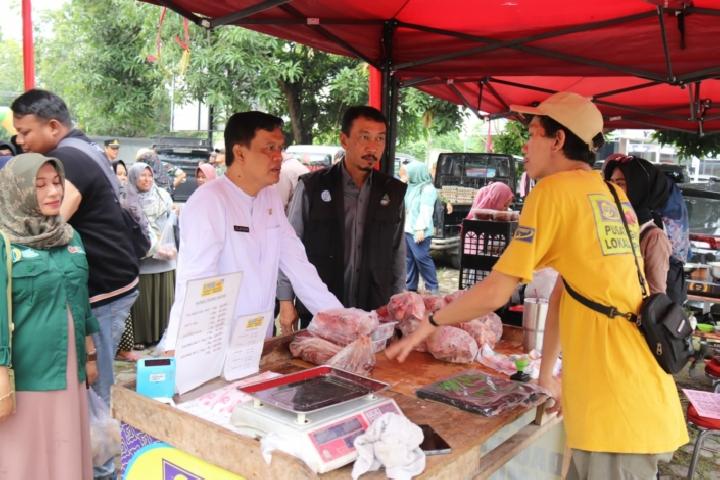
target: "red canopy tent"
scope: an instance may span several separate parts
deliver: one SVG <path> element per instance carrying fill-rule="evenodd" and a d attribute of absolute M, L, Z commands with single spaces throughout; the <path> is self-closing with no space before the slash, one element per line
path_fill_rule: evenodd
<path fill-rule="evenodd" d="M 574 2 L 566 0 L 386 0 L 374 2 L 362 0 L 153 0 L 208 28 L 231 23 L 311 46 L 324 51 L 357 57 L 380 69 L 383 75 L 383 109 L 391 120 L 397 103 L 397 88 L 413 86 L 439 97 L 496 116 L 509 116 L 508 104 L 527 104 L 544 99 L 550 91 L 569 90 L 593 97 L 605 115 L 608 128 L 667 128 L 700 133 L 720 130 L 720 48 L 720 0 L 605 0 L 601 2 Z"/>

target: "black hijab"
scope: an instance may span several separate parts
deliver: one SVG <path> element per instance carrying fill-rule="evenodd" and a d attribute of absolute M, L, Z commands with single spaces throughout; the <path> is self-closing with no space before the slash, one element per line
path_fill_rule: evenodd
<path fill-rule="evenodd" d="M 627 188 L 627 195 L 641 225 L 654 218 L 656 224 L 662 228 L 662 224 L 656 211 L 665 205 L 671 192 L 671 184 L 667 176 L 648 161 L 632 155 L 632 157 L 620 157 L 607 161 L 604 170 L 604 176 L 606 180 L 610 179 L 615 168 L 619 168 L 625 177 Z"/>

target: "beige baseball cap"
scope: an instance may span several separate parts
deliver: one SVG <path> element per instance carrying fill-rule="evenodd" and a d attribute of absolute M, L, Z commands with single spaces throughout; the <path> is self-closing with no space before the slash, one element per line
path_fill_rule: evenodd
<path fill-rule="evenodd" d="M 510 110 L 520 113 L 548 116 L 570 130 L 582 140 L 593 150 L 593 138 L 603 130 L 603 116 L 591 100 L 576 93 L 563 91 L 555 93 L 542 102 L 537 107 L 514 105 L 510 105 Z"/>

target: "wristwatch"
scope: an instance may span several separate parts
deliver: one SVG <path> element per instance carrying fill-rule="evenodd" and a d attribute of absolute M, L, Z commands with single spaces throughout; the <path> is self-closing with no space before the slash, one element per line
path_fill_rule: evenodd
<path fill-rule="evenodd" d="M 94 350 L 90 352 L 87 352 L 87 357 L 86 362 L 96 362 L 97 360 L 97 352 L 98 351 Z"/>

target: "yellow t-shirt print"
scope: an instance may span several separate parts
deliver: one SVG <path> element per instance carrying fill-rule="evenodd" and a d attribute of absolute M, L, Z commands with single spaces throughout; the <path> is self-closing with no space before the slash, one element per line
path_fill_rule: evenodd
<path fill-rule="evenodd" d="M 624 226 L 614 201 L 601 194 L 589 194 L 588 198 L 590 202 L 598 238 L 603 256 L 613 255 L 628 254 L 633 253 L 625 226 Z M 637 218 L 631 206 L 628 202 L 621 203 L 632 237 L 636 252 L 639 253 L 639 243 L 635 231 L 632 227 L 638 224 Z"/>

